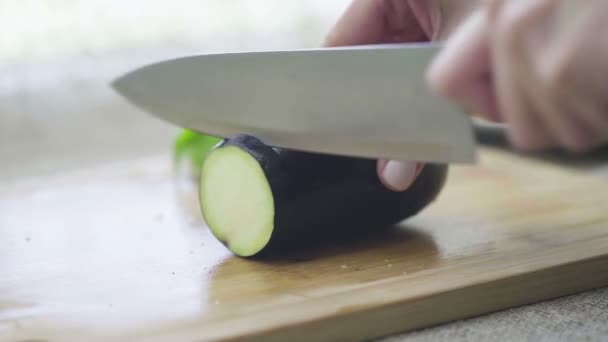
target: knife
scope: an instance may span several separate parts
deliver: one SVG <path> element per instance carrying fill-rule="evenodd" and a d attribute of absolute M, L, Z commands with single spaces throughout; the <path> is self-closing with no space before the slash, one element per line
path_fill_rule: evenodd
<path fill-rule="evenodd" d="M 348 156 L 445 163 L 473 163 L 477 161 L 474 123 L 471 117 L 454 104 L 433 94 L 427 86 L 424 75 L 428 65 L 442 47 L 433 43 L 409 43 L 405 44 L 372 45 L 311 49 L 217 53 L 189 56 L 167 60 L 140 67 L 121 76 L 112 82 L 112 87 L 136 107 L 174 125 L 218 137 L 226 137 L 241 133 L 254 135 L 269 145 L 297 150 Z"/>

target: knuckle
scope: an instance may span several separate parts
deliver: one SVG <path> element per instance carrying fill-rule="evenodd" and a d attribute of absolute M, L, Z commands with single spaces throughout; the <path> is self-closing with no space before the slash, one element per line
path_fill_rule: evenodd
<path fill-rule="evenodd" d="M 496 10 L 493 20 L 497 34 L 508 42 L 512 42 L 514 40 L 518 41 L 528 29 L 530 14 L 524 11 L 520 11 L 512 9 L 513 5 L 509 4 L 502 5 L 500 10 Z"/>
<path fill-rule="evenodd" d="M 544 67 L 541 66 L 539 77 L 544 88 L 552 94 L 559 94 L 563 88 L 567 87 L 570 82 L 572 82 L 572 72 L 573 64 L 571 56 L 566 56 L 561 58 L 555 58 L 554 60 L 543 63 Z"/>
<path fill-rule="evenodd" d="M 570 142 L 564 144 L 564 149 L 565 147 L 566 151 L 572 154 L 579 155 L 584 154 L 592 150 L 593 146 L 593 145 L 586 143 L 574 141 L 570 141 Z"/>
<path fill-rule="evenodd" d="M 585 136 L 572 136 L 564 137 L 562 144 L 564 149 L 568 152 L 574 154 L 584 154 L 590 151 L 594 148 L 596 143 L 596 139 L 591 135 Z"/>
<path fill-rule="evenodd" d="M 531 137 L 527 134 L 525 134 L 518 132 L 514 132 L 508 136 L 509 141 L 512 146 L 517 150 L 523 152 L 532 152 L 537 151 L 547 146 L 548 141 L 543 141 L 537 138 L 536 139 Z"/>
<path fill-rule="evenodd" d="M 514 16 L 508 13 L 502 12 L 496 16 L 494 25 L 495 34 L 498 40 L 507 45 L 511 47 L 517 43 L 518 31 L 517 27 L 515 24 L 517 20 Z"/>

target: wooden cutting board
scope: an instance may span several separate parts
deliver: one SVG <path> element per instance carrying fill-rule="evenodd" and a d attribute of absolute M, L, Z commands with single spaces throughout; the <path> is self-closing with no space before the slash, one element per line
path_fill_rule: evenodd
<path fill-rule="evenodd" d="M 280 260 L 253 261 L 234 257 L 209 234 L 196 208 L 196 195 L 189 183 L 173 176 L 169 157 L 138 160 L 65 174 L 0 185 L 0 340 L 38 339 L 48 341 L 135 340 L 150 341 L 228 340 L 241 338 L 283 341 L 360 340 L 427 326 L 608 285 L 608 184 L 540 162 L 523 159 L 486 147 L 478 165 L 452 167 L 446 188 L 431 208 L 392 231 Z"/>

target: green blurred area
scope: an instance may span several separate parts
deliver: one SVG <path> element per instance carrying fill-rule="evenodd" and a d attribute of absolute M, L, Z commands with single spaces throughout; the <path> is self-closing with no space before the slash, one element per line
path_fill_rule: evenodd
<path fill-rule="evenodd" d="M 223 139 L 216 137 L 199 133 L 185 129 L 178 134 L 175 140 L 173 148 L 173 158 L 175 166 L 179 165 L 181 161 L 185 160 L 189 161 L 191 166 L 196 173 L 199 172 L 205 156 L 212 148 Z"/>

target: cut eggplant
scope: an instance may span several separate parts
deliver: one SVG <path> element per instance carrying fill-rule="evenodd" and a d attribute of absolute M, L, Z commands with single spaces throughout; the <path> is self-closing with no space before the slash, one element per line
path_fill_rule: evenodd
<path fill-rule="evenodd" d="M 447 166 L 439 164 L 426 164 L 416 181 L 406 192 L 389 191 L 378 179 L 375 160 L 327 155 L 272 148 L 253 136 L 238 135 L 223 140 L 208 153 L 202 165 L 199 189 L 199 201 L 204 218 L 213 235 L 235 254 L 246 257 L 299 247 L 330 236 L 346 235 L 363 230 L 378 230 L 398 223 L 418 213 L 435 199 L 443 187 L 447 174 Z"/>

